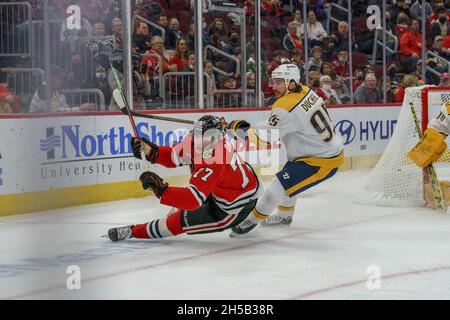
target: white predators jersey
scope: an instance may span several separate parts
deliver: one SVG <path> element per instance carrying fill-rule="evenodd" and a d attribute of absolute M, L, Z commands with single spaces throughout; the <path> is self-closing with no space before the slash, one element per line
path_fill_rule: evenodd
<path fill-rule="evenodd" d="M 450 112 L 450 101 L 448 101 L 441 106 L 441 111 L 436 118 L 432 119 L 429 123 L 428 127 L 434 128 L 436 130 L 448 136 L 450 132 L 450 122 L 449 118 Z"/>
<path fill-rule="evenodd" d="M 272 143 L 280 139 L 285 146 L 288 160 L 293 161 L 298 158 L 311 157 L 330 158 L 339 155 L 343 149 L 343 141 L 340 133 L 336 131 L 327 111 L 323 100 L 311 89 L 302 85 L 302 91 L 290 93 L 278 99 L 272 106 L 270 117 L 266 122 L 258 124 L 254 127 L 254 132 L 258 139 L 268 143 Z"/>

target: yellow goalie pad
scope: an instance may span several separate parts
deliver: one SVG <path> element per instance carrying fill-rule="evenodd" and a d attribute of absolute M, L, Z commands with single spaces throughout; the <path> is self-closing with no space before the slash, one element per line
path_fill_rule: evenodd
<path fill-rule="evenodd" d="M 416 165 L 423 168 L 434 162 L 438 160 L 441 156 L 447 149 L 447 145 L 444 140 L 445 140 L 446 136 L 440 133 L 432 128 L 428 128 L 424 133 L 418 144 L 410 151 L 407 155 Z"/>

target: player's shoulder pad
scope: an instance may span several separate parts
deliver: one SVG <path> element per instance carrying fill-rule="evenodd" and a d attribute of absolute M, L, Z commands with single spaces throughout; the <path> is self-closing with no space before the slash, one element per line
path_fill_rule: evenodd
<path fill-rule="evenodd" d="M 292 92 L 276 100 L 274 104 L 272 106 L 272 110 L 279 109 L 283 109 L 288 112 L 290 112 L 309 94 L 311 90 L 309 87 L 305 86 L 302 85 L 302 90 L 299 92 Z"/>

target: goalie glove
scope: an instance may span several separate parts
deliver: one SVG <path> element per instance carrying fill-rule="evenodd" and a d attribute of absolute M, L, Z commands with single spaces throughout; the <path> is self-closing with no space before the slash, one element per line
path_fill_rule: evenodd
<path fill-rule="evenodd" d="M 234 120 L 227 125 L 227 131 L 231 133 L 232 137 L 235 137 L 243 140 L 247 140 L 248 139 L 247 132 L 251 126 L 247 121 L 240 119 L 238 120 Z"/>
<path fill-rule="evenodd" d="M 429 128 L 425 130 L 424 134 L 417 145 L 410 151 L 407 155 L 416 165 L 423 168 L 436 161 L 437 161 L 446 150 L 447 149 L 447 145 L 444 140 L 445 140 L 446 136 L 440 133 L 433 128 Z"/>
<path fill-rule="evenodd" d="M 132 149 L 134 157 L 139 158 L 137 159 L 142 159 L 141 154 L 141 150 L 143 150 L 144 154 L 145 154 L 146 160 L 152 163 L 155 163 L 155 161 L 158 156 L 159 149 L 158 145 L 155 144 L 149 141 L 145 138 L 140 138 L 132 137 L 131 142 Z"/>
<path fill-rule="evenodd" d="M 142 186 L 144 190 L 151 189 L 156 196 L 158 198 L 162 198 L 161 197 L 168 187 L 168 183 L 166 182 L 160 177 L 155 173 L 150 171 L 148 171 L 141 174 L 140 178 L 139 178 L 142 184 Z"/>

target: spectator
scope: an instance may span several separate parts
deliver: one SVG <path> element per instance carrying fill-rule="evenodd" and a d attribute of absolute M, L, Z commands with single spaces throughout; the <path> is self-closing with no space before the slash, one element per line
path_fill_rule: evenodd
<path fill-rule="evenodd" d="M 435 53 L 437 55 L 443 59 L 435 58 L 429 59 L 432 60 L 435 64 L 436 65 L 432 68 L 440 73 L 448 71 L 448 65 L 447 61 L 450 61 L 450 50 L 443 48 L 443 38 L 440 36 L 436 36 L 433 43 L 431 52 Z"/>
<path fill-rule="evenodd" d="M 321 75 L 319 71 L 310 71 L 309 74 L 309 87 L 317 93 L 317 90 L 320 86 L 320 79 Z"/>
<path fill-rule="evenodd" d="M 444 87 L 450 87 L 450 74 L 448 73 L 443 73 L 440 78 L 441 80 L 439 86 Z"/>
<path fill-rule="evenodd" d="M 170 18 L 169 26 L 168 30 L 166 34 L 165 45 L 166 49 L 171 50 L 175 50 L 177 41 L 181 38 L 184 37 L 183 33 L 179 30 L 179 26 L 180 26 L 178 19 L 174 18 Z"/>
<path fill-rule="evenodd" d="M 387 91 L 387 103 L 395 103 L 397 102 L 396 98 L 398 89 L 398 85 L 397 81 L 393 80 L 389 77 L 387 77 L 387 85 L 386 83 Z"/>
<path fill-rule="evenodd" d="M 97 22 L 92 24 L 92 36 L 96 38 L 89 40 L 87 46 L 91 54 L 90 57 L 97 57 L 101 53 L 111 53 L 114 48 L 114 40 L 105 37 L 106 33 L 105 29 L 105 25 L 101 22 Z M 87 65 L 90 61 L 89 57 L 84 56 L 83 59 L 86 60 Z M 91 66 L 88 66 L 88 69 L 92 69 Z"/>
<path fill-rule="evenodd" d="M 204 70 L 206 74 L 205 87 L 205 95 L 212 95 L 213 91 L 217 89 L 215 76 L 214 74 L 212 61 L 206 60 L 204 62 Z"/>
<path fill-rule="evenodd" d="M 439 36 L 441 37 L 445 37 L 450 29 L 450 22 L 446 11 L 445 8 L 440 8 L 437 12 L 438 16 L 436 20 L 431 24 L 430 34 L 431 38 L 431 42 L 434 42 L 435 38 L 435 37 Z"/>
<path fill-rule="evenodd" d="M 266 65 L 266 69 L 269 77 L 270 79 L 273 70 L 275 70 L 281 63 L 281 59 L 286 56 L 284 56 L 283 52 L 279 51 L 275 51 L 273 55 L 273 59 L 270 63 Z"/>
<path fill-rule="evenodd" d="M 347 86 L 340 76 L 336 75 L 336 74 L 333 67 L 331 63 L 327 62 L 323 62 L 322 66 L 320 71 L 322 75 L 326 75 L 330 77 L 332 81 L 332 89 L 336 91 L 337 96 L 341 102 L 342 103 L 348 103 L 350 100 L 350 94 L 349 90 Z"/>
<path fill-rule="evenodd" d="M 284 38 L 283 41 L 283 46 L 287 51 L 291 51 L 295 49 L 303 50 L 303 45 L 301 40 L 297 35 L 297 28 L 298 24 L 295 22 L 290 22 L 287 28 L 287 33 Z"/>
<path fill-rule="evenodd" d="M 353 91 L 357 91 L 356 90 L 359 86 L 363 84 L 364 80 L 364 73 L 362 69 L 356 69 L 354 72 L 354 79 L 355 79 L 353 83 Z"/>
<path fill-rule="evenodd" d="M 63 85 L 64 79 L 64 74 L 62 70 L 58 67 L 52 65 L 49 77 L 49 86 L 48 88 L 44 85 L 39 88 L 35 93 L 32 99 L 29 110 L 31 112 L 53 112 L 76 111 L 94 111 L 94 105 L 87 103 L 83 104 L 78 107 L 71 108 L 66 101 L 66 96 L 60 92 Z M 47 100 L 47 90 L 51 98 L 50 103 Z"/>
<path fill-rule="evenodd" d="M 409 74 L 404 76 L 400 85 L 397 90 L 396 95 L 396 102 L 403 102 L 404 97 L 406 88 L 417 86 L 416 85 L 418 79 L 416 75 L 412 74 Z"/>
<path fill-rule="evenodd" d="M 317 93 L 324 101 L 326 105 L 342 104 L 335 90 L 332 89 L 332 82 L 331 77 L 327 75 L 322 75 L 319 80 L 320 84 L 320 88 L 317 88 Z"/>
<path fill-rule="evenodd" d="M 377 80 L 375 74 L 371 73 L 368 73 L 365 78 L 365 80 L 363 84 L 356 89 L 355 94 L 355 103 L 360 104 L 367 104 L 382 103 L 382 96 L 380 91 L 377 86 Z"/>
<path fill-rule="evenodd" d="M 403 35 L 405 33 L 409 30 L 409 24 L 408 26 L 409 19 L 408 15 L 405 13 L 400 13 L 398 16 L 397 23 L 395 28 L 395 32 L 398 38 L 400 39 Z"/>
<path fill-rule="evenodd" d="M 108 66 L 106 65 L 97 65 L 95 68 L 95 79 L 94 88 L 101 90 L 105 98 L 105 107 L 109 105 L 110 105 L 111 93 L 111 91 L 108 82 Z"/>
<path fill-rule="evenodd" d="M 218 98 L 218 102 L 217 106 L 222 108 L 225 107 L 234 108 L 241 107 L 242 105 L 242 101 L 241 94 L 237 92 L 224 92 L 220 94 Z M 224 86 L 224 90 L 236 90 L 237 86 L 237 82 L 235 77 L 231 76 L 227 76 L 224 81 L 223 88 Z"/>
<path fill-rule="evenodd" d="M 177 78 L 177 91 L 179 95 L 182 100 L 182 105 L 192 107 L 195 99 L 195 74 L 190 74 L 188 75 L 183 75 Z M 188 62 L 182 71 L 184 72 L 188 72 L 195 73 L 195 68 L 196 56 L 194 52 L 190 52 L 188 55 Z"/>
<path fill-rule="evenodd" d="M 7 80 L 7 73 L 0 73 L 0 114 L 4 114 L 19 113 L 21 112 L 21 98 L 10 91 L 8 85 Z"/>
<path fill-rule="evenodd" d="M 291 53 L 292 53 L 291 59 L 291 63 L 296 65 L 299 69 L 300 74 L 304 79 L 305 75 L 305 64 L 303 59 L 303 55 L 302 51 L 298 49 L 294 49 Z"/>
<path fill-rule="evenodd" d="M 278 0 L 264 0 L 262 1 L 261 2 L 261 15 L 279 16 L 277 17 L 284 16 L 285 12 L 280 1 Z"/>
<path fill-rule="evenodd" d="M 405 1 L 406 0 L 397 0 L 397 2 L 393 5 L 391 7 L 391 12 L 390 10 L 392 21 L 397 21 L 398 17 L 401 14 L 399 13 L 407 14 L 405 15 L 409 16 L 409 8 Z"/>
<path fill-rule="evenodd" d="M 116 18 L 113 19 L 111 23 L 112 31 L 112 36 L 114 37 L 115 43 L 115 50 L 121 50 L 123 49 L 122 40 L 123 35 L 122 34 L 122 23 L 121 19 L 116 17 Z"/>
<path fill-rule="evenodd" d="M 167 41 L 168 25 L 168 20 L 167 16 L 163 13 L 160 13 L 156 21 L 157 25 L 166 31 L 166 34 L 165 41 Z M 155 36 L 159 36 L 162 37 L 162 31 L 158 28 L 153 28 L 152 32 L 151 33 L 151 37 Z"/>
<path fill-rule="evenodd" d="M 303 32 L 301 28 L 302 22 L 302 15 L 301 10 L 297 9 L 296 9 L 294 13 L 294 19 L 295 20 L 291 21 L 296 23 L 296 27 L 297 31 L 296 34 L 298 38 L 301 38 L 301 36 Z"/>
<path fill-rule="evenodd" d="M 401 36 L 400 41 L 401 60 L 404 66 L 406 73 L 410 73 L 414 71 L 417 61 L 421 58 L 422 50 L 422 36 L 419 30 L 419 20 L 412 20 L 408 31 Z"/>
<path fill-rule="evenodd" d="M 254 73 L 250 71 L 246 73 L 247 89 L 255 89 L 256 82 L 255 73 Z"/>
<path fill-rule="evenodd" d="M 223 19 L 221 18 L 217 18 L 213 20 L 208 29 L 208 32 L 209 36 L 213 36 L 212 35 L 217 33 L 219 36 L 219 41 L 222 40 L 227 37 L 228 33 L 228 31 L 225 25 L 225 23 Z"/>
<path fill-rule="evenodd" d="M 321 44 L 326 36 L 327 38 L 327 33 L 320 22 L 318 21 L 317 20 L 316 15 L 313 10 L 309 10 L 308 12 L 307 33 L 307 37 L 309 41 L 310 39 L 311 46 L 317 45 L 321 45 Z M 304 29 L 304 25 L 300 25 L 300 29 L 302 33 L 301 35 L 303 36 Z"/>
<path fill-rule="evenodd" d="M 314 46 L 311 51 L 311 56 L 309 59 L 306 69 L 310 70 L 312 66 L 313 67 L 317 68 L 317 70 L 320 70 L 323 62 L 321 58 L 322 56 L 322 48 L 319 46 Z"/>
<path fill-rule="evenodd" d="M 193 49 L 195 48 L 195 24 L 191 24 L 189 28 L 189 31 L 187 36 L 188 46 Z M 203 27 L 203 32 L 202 30 L 203 38 L 203 44 L 204 46 L 208 45 L 210 41 L 208 32 L 205 29 L 205 27 Z"/>
<path fill-rule="evenodd" d="M 335 48 L 336 52 L 343 49 L 348 51 L 349 42 L 348 44 L 349 30 L 348 23 L 344 21 L 340 21 L 338 24 L 338 28 L 336 32 L 332 34 L 332 37 L 335 41 Z"/>
<path fill-rule="evenodd" d="M 244 8 L 245 6 L 247 16 L 251 17 L 252 16 L 254 15 L 255 11 L 255 0 L 246 0 L 244 3 Z"/>
<path fill-rule="evenodd" d="M 67 89 L 71 89 L 88 88 L 90 80 L 92 80 L 94 73 L 95 73 L 92 64 L 88 73 L 84 64 L 82 60 L 81 53 L 79 52 L 75 52 L 71 54 L 69 69 L 68 69 L 66 80 L 69 86 Z M 90 77 L 90 79 L 87 78 Z"/>
<path fill-rule="evenodd" d="M 188 64 L 188 59 L 189 59 L 188 55 L 189 49 L 186 39 L 182 38 L 181 38 L 177 40 L 176 45 L 175 53 L 172 58 L 171 63 L 176 65 L 178 71 L 183 71 Z"/>
<path fill-rule="evenodd" d="M 148 41 L 149 43 L 150 38 L 149 31 L 149 27 L 146 23 L 141 21 L 137 21 L 135 25 L 135 31 L 133 35 L 132 36 L 132 44 L 133 48 L 136 48 L 138 53 L 144 53 L 149 50 Z"/>
<path fill-rule="evenodd" d="M 172 72 L 177 71 L 177 65 L 171 63 L 168 58 L 168 55 L 165 51 L 164 43 L 162 37 L 158 36 L 153 36 L 151 39 L 151 47 L 152 49 L 148 51 L 148 55 L 142 57 L 142 63 L 148 65 L 148 70 L 150 81 L 152 85 L 152 90 L 153 94 L 158 94 L 160 87 L 160 76 L 167 72 Z M 162 70 L 159 69 L 162 68 Z"/>
<path fill-rule="evenodd" d="M 419 19 L 419 21 L 422 17 L 422 12 L 423 10 L 422 5 L 422 1 L 424 0 L 416 0 L 416 2 L 410 6 L 410 15 L 412 19 Z M 428 21 L 433 11 L 431 4 L 427 2 L 425 2 L 425 13 L 426 21 Z"/>
<path fill-rule="evenodd" d="M 348 60 L 349 55 L 347 49 L 340 49 L 338 52 L 337 59 L 333 61 L 332 62 L 336 75 L 340 76 L 345 81 L 347 81 L 349 76 L 350 68 Z"/>

